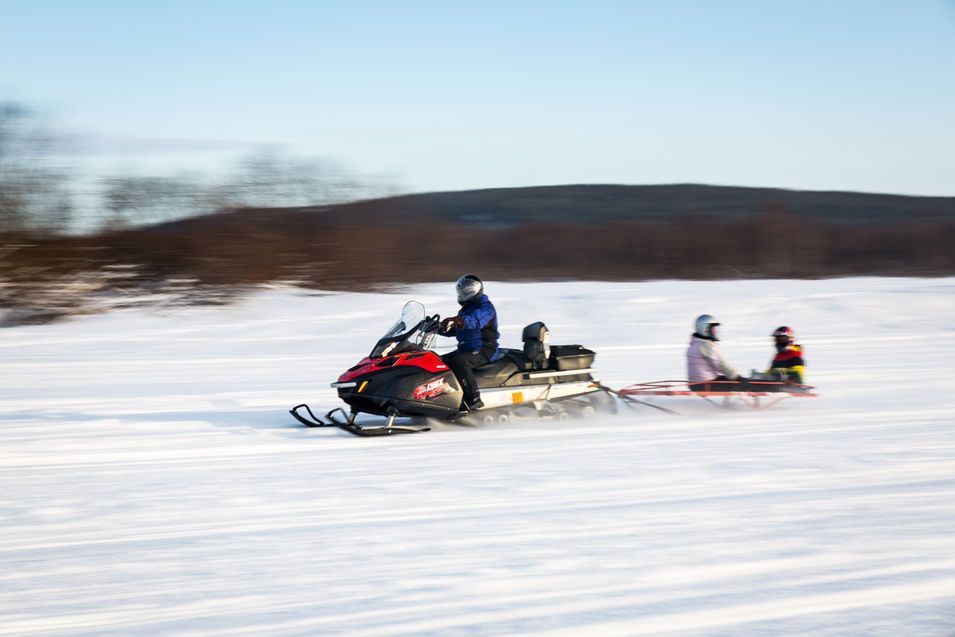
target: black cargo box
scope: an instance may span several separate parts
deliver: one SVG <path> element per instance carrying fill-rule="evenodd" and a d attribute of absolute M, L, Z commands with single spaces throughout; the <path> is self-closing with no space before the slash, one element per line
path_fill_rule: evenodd
<path fill-rule="evenodd" d="M 595 356 L 595 352 L 580 345 L 556 345 L 551 347 L 551 358 L 553 362 L 553 366 L 559 371 L 577 370 L 589 368 L 593 363 Z"/>

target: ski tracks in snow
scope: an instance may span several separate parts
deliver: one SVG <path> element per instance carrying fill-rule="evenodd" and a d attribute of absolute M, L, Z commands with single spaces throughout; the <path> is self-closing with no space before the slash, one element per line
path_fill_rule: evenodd
<path fill-rule="evenodd" d="M 275 290 L 231 308 L 175 312 L 159 319 L 129 311 L 41 328 L 4 330 L 5 369 L 14 373 L 0 402 L 0 635 L 584 635 L 951 635 L 955 630 L 955 409 L 951 354 L 940 351 L 938 337 L 950 332 L 936 312 L 955 298 L 950 280 L 851 280 L 794 282 L 788 298 L 802 312 L 797 321 L 779 321 L 758 308 L 759 289 L 780 282 L 500 285 L 499 311 L 516 325 L 539 318 L 596 351 L 603 380 L 616 384 L 681 375 L 689 310 L 719 301 L 736 355 L 768 360 L 768 338 L 747 337 L 767 322 L 790 322 L 807 335 L 811 380 L 820 386 L 821 399 L 787 401 L 772 411 L 696 410 L 696 417 L 673 417 L 645 408 L 614 417 L 566 423 L 532 422 L 485 429 L 461 429 L 372 441 L 296 427 L 283 410 L 301 400 L 331 404 L 330 377 L 362 355 L 407 297 L 445 298 L 444 287 L 424 286 L 416 294 L 307 296 Z M 650 324 L 642 333 L 629 318 L 604 311 L 630 297 Z M 876 304 L 885 315 L 863 339 L 847 326 Z M 124 358 L 125 345 L 103 339 L 110 332 L 122 333 L 136 349 Z M 350 316 L 374 325 L 346 333 Z M 811 301 L 817 295 L 839 299 L 837 305 Z M 610 317 L 599 331 L 592 324 L 598 315 Z M 188 322 L 188 342 L 175 340 Z"/>

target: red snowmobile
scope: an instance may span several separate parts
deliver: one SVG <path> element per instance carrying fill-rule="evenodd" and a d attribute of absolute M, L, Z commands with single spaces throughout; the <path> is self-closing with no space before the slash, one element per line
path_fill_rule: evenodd
<path fill-rule="evenodd" d="M 503 423 L 522 412 L 565 419 L 572 415 L 616 410 L 616 404 L 610 391 L 593 378 L 594 352 L 579 345 L 550 346 L 548 328 L 541 322 L 530 324 L 523 330 L 523 350 L 505 349 L 501 358 L 474 369 L 484 407 L 471 412 L 462 406 L 463 393 L 460 382 L 431 346 L 440 324 L 439 315 L 428 316 L 422 303 L 410 300 L 404 307 L 401 317 L 377 342 L 369 355 L 347 370 L 331 385 L 350 409 L 347 413 L 341 408 L 330 410 L 322 420 L 304 403 L 289 411 L 298 421 L 309 427 L 337 427 L 358 436 L 376 436 L 430 431 L 430 427 L 422 423 L 428 418 L 466 424 Z M 359 424 L 356 419 L 361 413 L 385 416 L 384 424 L 373 425 Z M 411 418 L 411 424 L 395 424 L 398 418 Z"/>

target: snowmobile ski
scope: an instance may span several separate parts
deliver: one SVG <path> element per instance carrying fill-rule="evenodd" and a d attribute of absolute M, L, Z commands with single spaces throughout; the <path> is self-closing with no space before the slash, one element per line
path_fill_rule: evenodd
<path fill-rule="evenodd" d="M 381 426 L 362 426 L 354 423 L 354 416 L 346 416 L 345 420 L 339 420 L 336 416 L 336 412 L 345 413 L 341 408 L 336 408 L 326 413 L 326 421 L 316 417 L 307 404 L 300 404 L 288 412 L 305 426 L 311 428 L 334 427 L 360 437 L 369 437 L 386 436 L 399 434 L 420 433 L 430 431 L 430 427 L 420 426 L 393 425 L 394 416 L 390 416 L 388 422 Z M 307 416 L 298 412 L 303 409 L 307 412 Z"/>

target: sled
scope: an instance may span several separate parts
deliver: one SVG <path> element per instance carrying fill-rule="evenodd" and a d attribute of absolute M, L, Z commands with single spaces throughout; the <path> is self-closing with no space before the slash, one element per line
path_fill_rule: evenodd
<path fill-rule="evenodd" d="M 736 385 L 736 381 L 710 381 L 706 383 L 711 389 L 699 391 L 691 389 L 687 380 L 663 380 L 630 385 L 616 392 L 621 396 L 640 397 L 681 396 L 693 396 L 698 397 L 713 405 L 726 408 L 739 404 L 755 409 L 767 409 L 788 398 L 813 398 L 818 397 L 813 386 L 801 384 L 786 383 L 779 381 L 750 381 L 746 389 L 728 389 L 730 387 Z M 719 385 L 725 385 L 727 389 L 721 390 Z"/>

